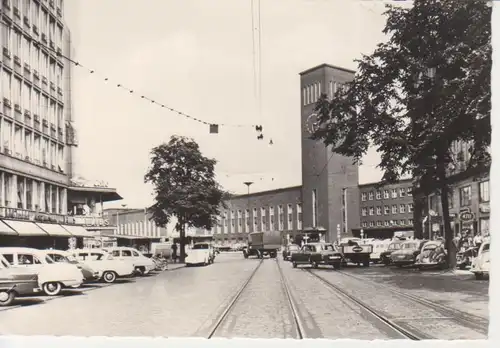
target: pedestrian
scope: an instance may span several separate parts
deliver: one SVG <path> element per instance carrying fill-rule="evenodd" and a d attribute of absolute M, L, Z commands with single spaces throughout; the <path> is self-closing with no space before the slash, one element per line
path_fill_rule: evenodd
<path fill-rule="evenodd" d="M 177 255 L 177 247 L 176 243 L 173 243 L 172 248 L 172 258 L 174 263 L 176 263 Z"/>
<path fill-rule="evenodd" d="M 477 233 L 473 240 L 474 245 L 478 248 L 479 248 L 482 243 L 482 237 L 480 233 Z"/>

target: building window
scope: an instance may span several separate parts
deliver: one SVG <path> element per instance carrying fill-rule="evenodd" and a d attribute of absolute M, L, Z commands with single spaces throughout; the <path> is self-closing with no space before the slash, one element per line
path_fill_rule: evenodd
<path fill-rule="evenodd" d="M 408 221 L 408 225 L 413 226 L 413 219 L 409 219 Z"/>
<path fill-rule="evenodd" d="M 254 232 L 258 231 L 258 221 L 257 212 L 257 208 L 253 208 L 253 230 Z"/>
<path fill-rule="evenodd" d="M 242 211 L 240 210 L 238 210 L 238 226 L 241 228 L 243 224 L 242 217 Z"/>
<path fill-rule="evenodd" d="M 404 188 L 400 188 L 400 197 L 405 197 L 406 193 L 406 189 Z"/>
<path fill-rule="evenodd" d="M 374 215 L 374 207 L 370 207 L 369 210 L 369 215 L 372 216 Z"/>
<path fill-rule="evenodd" d="M 233 227 L 234 229 L 235 225 L 235 215 L 234 211 L 231 211 L 231 227 Z M 233 229 L 232 231 L 234 232 Z"/>
<path fill-rule="evenodd" d="M 381 199 L 381 191 L 376 191 L 376 199 L 379 200 Z"/>
<path fill-rule="evenodd" d="M 266 210 L 265 208 L 261 208 L 261 230 L 262 232 L 266 231 Z"/>
<path fill-rule="evenodd" d="M 382 211 L 382 207 L 378 206 L 376 209 L 376 211 L 377 215 L 381 215 Z"/>
<path fill-rule="evenodd" d="M 469 185 L 470 186 L 461 187 L 459 193 L 460 191 L 460 206 L 462 207 L 471 205 L 472 197 L 471 186 Z"/>
<path fill-rule="evenodd" d="M 390 207 L 388 206 L 384 206 L 384 215 L 388 215 L 390 212 Z"/>
<path fill-rule="evenodd" d="M 407 208 L 407 212 L 410 213 L 414 212 L 413 211 L 413 203 L 409 203 Z"/>
<path fill-rule="evenodd" d="M 397 198 L 398 195 L 397 190 L 398 189 L 392 189 L 391 194 L 392 192 L 392 198 Z"/>
<path fill-rule="evenodd" d="M 224 222 L 224 226 L 226 226 L 227 228 L 228 224 L 228 213 L 226 212 L 224 212 L 224 219 L 223 217 Z"/>
<path fill-rule="evenodd" d="M 489 235 L 490 225 L 490 219 L 488 218 L 481 218 L 479 221 L 479 230 L 482 236 L 487 235 Z"/>
<path fill-rule="evenodd" d="M 362 216 L 366 216 L 367 214 L 367 208 L 362 208 Z"/>
<path fill-rule="evenodd" d="M 405 226 L 406 224 L 406 220 L 400 220 L 400 224 L 401 226 Z"/>
<path fill-rule="evenodd" d="M 384 190 L 384 199 L 389 199 L 389 190 Z"/>
<path fill-rule="evenodd" d="M 367 197 L 367 195 L 364 191 L 361 195 L 361 199 L 362 201 L 366 201 Z"/>
<path fill-rule="evenodd" d="M 479 185 L 480 201 L 481 203 L 485 203 L 490 201 L 489 188 L 489 180 L 487 181 L 481 182 Z"/>
<path fill-rule="evenodd" d="M 275 230 L 275 226 L 274 211 L 274 207 L 269 207 L 270 224 L 269 222 L 270 231 L 271 231 Z"/>
<path fill-rule="evenodd" d="M 407 190 L 407 196 L 412 196 L 412 187 L 408 187 Z"/>
<path fill-rule="evenodd" d="M 362 223 L 362 227 L 366 227 L 365 228 L 368 226 L 366 221 L 363 221 Z"/>
<path fill-rule="evenodd" d="M 250 211 L 251 210 L 247 209 L 245 211 L 245 216 L 247 231 L 248 233 L 250 230 Z"/>
<path fill-rule="evenodd" d="M 392 214 L 397 214 L 397 205 L 393 205 L 392 208 Z"/>
<path fill-rule="evenodd" d="M 369 227 L 374 227 L 374 221 L 370 221 L 369 223 Z"/>
<path fill-rule="evenodd" d="M 395 220 L 390 220 L 389 222 L 390 226 L 392 226 L 396 225 L 396 224 Z"/>
<path fill-rule="evenodd" d="M 300 230 L 302 229 L 302 206 L 299 202 L 299 204 L 297 204 L 297 229 Z"/>
<path fill-rule="evenodd" d="M 373 192 L 369 192 L 368 198 L 369 200 L 373 200 L 374 198 L 374 193 Z"/>
<path fill-rule="evenodd" d="M 454 208 L 455 204 L 454 200 L 455 196 L 453 191 L 451 189 L 448 194 L 448 201 L 449 209 L 450 209 Z"/>
<path fill-rule="evenodd" d="M 384 222 L 384 226 L 389 226 L 390 224 L 388 220 L 385 220 Z"/>
<path fill-rule="evenodd" d="M 284 210 L 282 205 L 279 205 L 278 208 L 278 227 L 279 231 L 283 231 L 284 229 Z"/>
<path fill-rule="evenodd" d="M 382 226 L 382 221 L 378 220 L 380 221 L 376 221 L 378 222 L 376 223 L 378 227 Z"/>
<path fill-rule="evenodd" d="M 401 204 L 400 207 L 399 212 L 401 213 L 405 213 L 406 211 L 406 206 L 405 204 Z"/>
<path fill-rule="evenodd" d="M 287 207 L 287 213 L 288 217 L 287 228 L 289 230 L 293 230 L 293 208 L 292 204 L 288 204 Z"/>

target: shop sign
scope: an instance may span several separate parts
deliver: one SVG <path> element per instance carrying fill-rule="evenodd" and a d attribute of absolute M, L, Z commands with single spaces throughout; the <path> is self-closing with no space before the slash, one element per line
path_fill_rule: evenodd
<path fill-rule="evenodd" d="M 483 203 L 481 204 L 480 204 L 479 208 L 481 213 L 490 213 L 490 204 L 488 203 Z"/>
<path fill-rule="evenodd" d="M 469 222 L 474 220 L 474 215 L 473 213 L 464 211 L 460 215 L 460 220 L 464 222 Z"/>

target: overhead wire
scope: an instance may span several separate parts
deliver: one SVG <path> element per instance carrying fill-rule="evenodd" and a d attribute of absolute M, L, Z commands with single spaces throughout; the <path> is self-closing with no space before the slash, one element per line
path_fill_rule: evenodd
<path fill-rule="evenodd" d="M 152 98 L 144 94 L 139 93 L 132 88 L 128 87 L 122 83 L 114 82 L 115 86 L 118 88 L 128 92 L 129 94 L 137 96 L 141 99 L 149 102 L 154 105 L 167 110 L 177 115 L 198 123 L 210 126 L 210 132 L 213 133 L 218 133 L 218 128 L 221 127 L 250 128 L 249 127 L 255 128 L 257 132 L 262 133 L 262 125 L 256 124 L 237 124 L 214 122 L 210 122 L 193 116 L 158 101 L 154 98 Z M 110 78 L 106 75 L 99 74 L 96 70 L 85 65 L 69 56 L 65 55 L 55 47 L 54 48 L 40 40 L 34 38 L 32 34 L 21 28 L 14 26 L 13 30 L 21 33 L 38 48 L 52 53 L 61 59 L 63 59 L 94 76 L 101 75 L 105 83 L 111 83 Z M 1 8 L 0 10 L 0 15 L 4 12 Z M 212 132 L 213 128 L 214 126 L 217 131 Z"/>

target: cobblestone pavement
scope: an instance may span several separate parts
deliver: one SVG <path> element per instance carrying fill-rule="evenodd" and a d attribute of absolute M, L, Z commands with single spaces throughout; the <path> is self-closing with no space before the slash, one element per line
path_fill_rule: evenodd
<path fill-rule="evenodd" d="M 290 289 L 300 315 L 303 320 L 305 334 L 306 338 L 349 339 L 356 339 L 369 340 L 380 339 L 403 338 L 398 334 L 396 334 L 384 324 L 367 313 L 359 306 L 331 290 L 309 274 L 299 268 L 293 269 L 291 263 L 280 260 L 283 272 L 288 281 Z M 334 272 L 331 268 L 325 272 Z"/>
<path fill-rule="evenodd" d="M 246 260 L 239 254 L 218 255 L 214 264 L 204 267 L 192 267 L 175 270 L 97 289 L 93 291 L 77 292 L 72 296 L 67 296 L 44 302 L 28 300 L 23 307 L 0 311 L 0 335 L 64 335 L 93 336 L 160 336 L 181 337 L 192 336 L 203 323 L 211 320 L 221 305 L 227 302 L 241 286 L 257 265 L 258 260 Z"/>
<path fill-rule="evenodd" d="M 432 284 L 434 279 L 427 279 L 428 275 L 405 275 L 401 272 L 391 281 L 391 276 L 386 276 L 391 270 L 359 268 L 354 270 L 349 268 L 341 272 L 334 272 L 327 270 L 315 270 L 314 272 L 340 287 L 350 294 L 376 310 L 382 312 L 386 317 L 411 330 L 417 330 L 433 338 L 446 339 L 486 339 L 487 323 L 479 328 L 470 328 L 466 318 L 457 322 L 456 317 L 449 312 L 445 313 L 438 308 L 431 308 L 427 305 L 413 301 L 389 291 L 388 286 L 403 292 L 415 295 L 425 294 L 424 298 L 434 301 L 436 289 Z M 458 285 L 458 280 L 452 280 L 448 277 L 441 279 L 437 277 L 434 282 L 442 284 L 441 297 L 467 296 L 465 290 L 461 294 L 461 289 Z M 472 285 L 470 290 L 478 296 L 481 291 Z M 356 278 L 348 277 L 349 273 L 355 274 Z M 420 287 L 420 292 L 414 291 Z M 409 291 L 412 287 L 414 292 Z M 468 288 L 467 284 L 463 288 Z M 448 290 L 447 294 L 443 291 Z"/>
<path fill-rule="evenodd" d="M 262 264 L 219 328 L 218 328 L 214 337 L 266 338 L 298 338 L 296 332 L 294 320 L 286 294 L 283 288 L 277 262 L 272 259 L 264 259 Z"/>
<path fill-rule="evenodd" d="M 465 271 L 448 272 L 438 271 L 422 271 L 406 268 L 386 267 L 377 265 L 367 268 L 358 268 L 350 267 L 343 270 L 347 273 L 388 286 L 407 293 L 425 298 L 459 310 L 484 317 L 489 317 L 489 281 L 485 280 L 477 281 L 472 273 Z"/>

